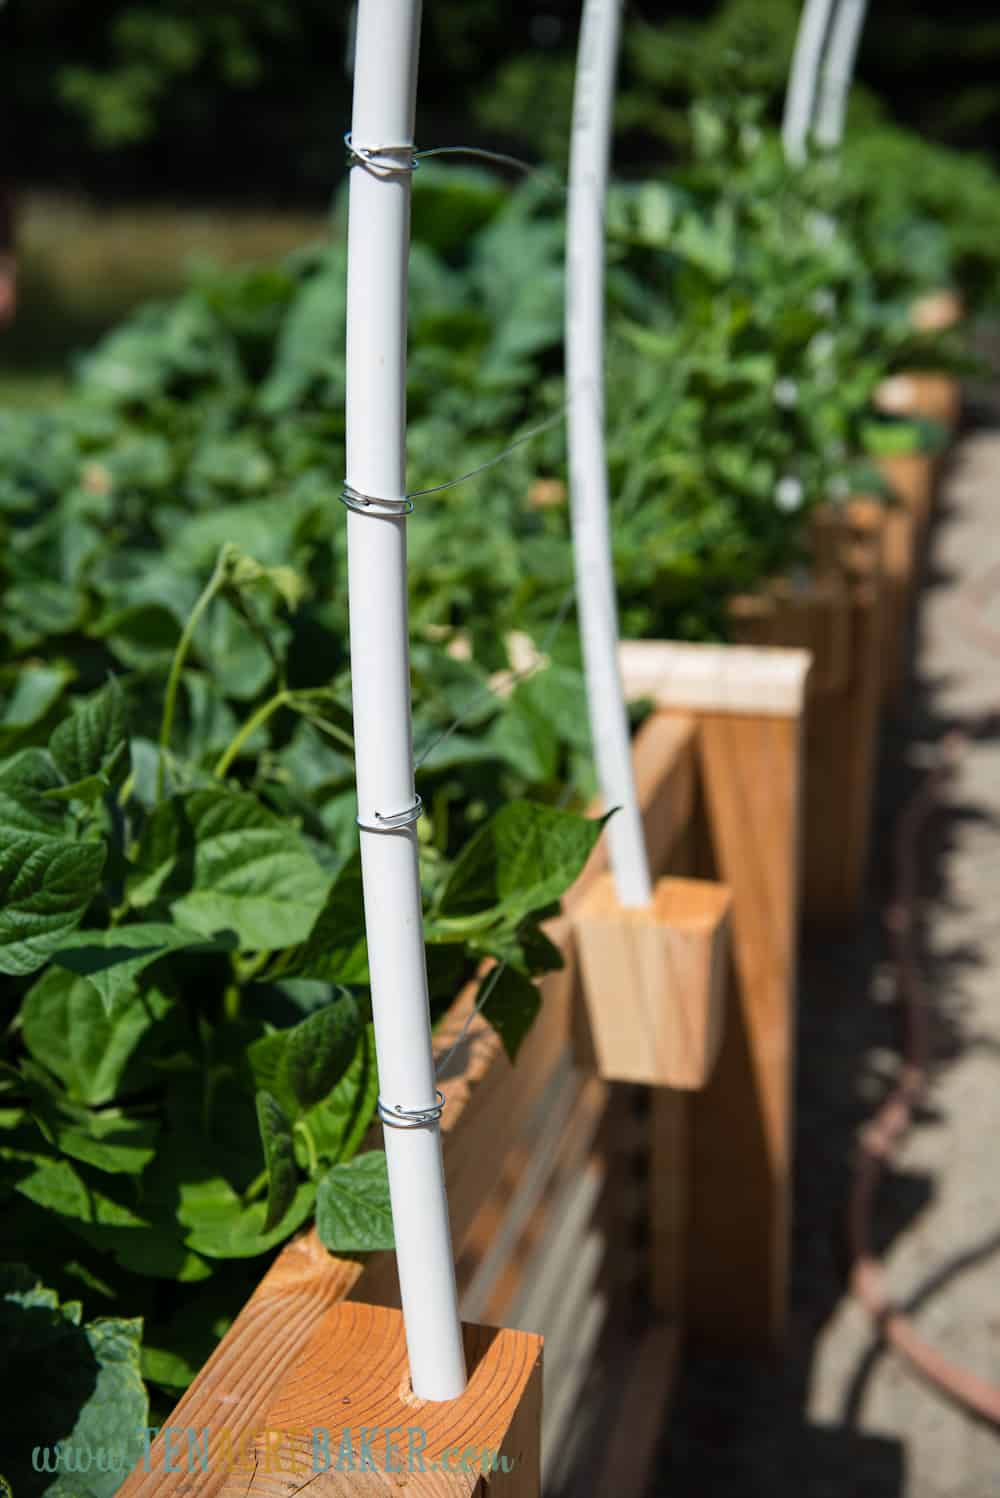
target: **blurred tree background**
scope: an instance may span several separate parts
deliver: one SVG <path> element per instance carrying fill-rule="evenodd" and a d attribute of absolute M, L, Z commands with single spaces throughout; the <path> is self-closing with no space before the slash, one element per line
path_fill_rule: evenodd
<path fill-rule="evenodd" d="M 351 5 L 342 0 L 96 0 L 8 0 L 0 24 L 13 70 L 7 173 L 22 183 L 79 188 L 124 196 L 209 197 L 273 204 L 322 205 L 341 170 L 340 138 L 348 120 Z M 579 0 L 526 0 L 514 9 L 491 0 L 426 0 L 419 131 L 425 143 L 471 139 L 539 149 L 558 157 L 565 137 Z M 694 88 L 731 83 L 738 57 L 740 82 L 769 90 L 778 109 L 798 12 L 797 0 L 724 0 L 717 5 L 640 2 L 626 7 L 626 52 L 621 89 L 622 160 L 639 159 L 653 137 L 670 138 L 683 128 L 684 104 Z M 957 1 L 945 9 L 917 9 L 898 0 L 873 0 L 862 49 L 860 78 L 898 119 L 950 144 L 994 152 L 1000 144 L 1000 14 L 993 5 Z"/>
<path fill-rule="evenodd" d="M 193 263 L 271 259 L 318 232 L 344 171 L 343 133 L 349 124 L 352 4 L 343 0 L 30 0 L 0 0 L 0 40 L 7 63 L 7 118 L 0 155 L 0 183 L 18 190 L 20 263 L 17 319 L 0 333 L 0 399 L 52 398 L 68 357 L 88 344 L 140 300 L 177 289 Z M 565 159 L 580 0 L 523 0 L 516 8 L 489 0 L 425 0 L 417 135 L 422 144 L 479 144 L 557 163 Z M 772 119 L 779 115 L 799 11 L 798 0 L 718 0 L 713 4 L 626 0 L 615 154 L 616 171 L 657 172 L 686 147 L 691 97 L 749 89 L 767 96 Z M 994 8 L 957 0 L 944 11 L 917 11 L 898 0 L 872 0 L 851 111 L 855 125 L 884 113 L 948 144 L 1000 155 L 1000 16 Z"/>

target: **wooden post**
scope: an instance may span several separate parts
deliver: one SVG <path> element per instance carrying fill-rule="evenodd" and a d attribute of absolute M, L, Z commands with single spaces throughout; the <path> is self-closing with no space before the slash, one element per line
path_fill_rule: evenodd
<path fill-rule="evenodd" d="M 958 326 L 965 318 L 965 307 L 960 293 L 949 287 L 942 287 L 935 291 L 923 294 L 912 303 L 910 309 L 910 320 L 915 328 L 921 331 L 941 331 Z"/>
<path fill-rule="evenodd" d="M 915 371 L 889 376 L 876 387 L 872 401 L 878 410 L 899 416 L 923 418 L 942 425 L 951 433 L 957 428 L 961 413 L 961 385 L 957 378 L 946 373 L 930 371 Z"/>
<path fill-rule="evenodd" d="M 850 591 L 850 673 L 842 691 L 812 698 L 806 720 L 803 903 L 806 920 L 833 926 L 849 922 L 856 913 L 863 889 L 867 862 L 882 687 L 886 602 L 883 589 L 884 508 L 875 501 L 856 500 L 838 512 L 817 515 L 821 554 L 833 557 Z"/>
<path fill-rule="evenodd" d="M 689 1097 L 686 1121 L 690 1126 L 687 1246 L 684 1304 L 687 1325 L 693 1333 L 719 1342 L 776 1346 L 783 1334 L 787 1309 L 788 1245 L 791 1199 L 791 1068 L 793 1047 L 801 771 L 801 728 L 808 655 L 800 651 L 627 642 L 622 648 L 623 670 L 630 695 L 653 696 L 660 709 L 695 715 L 706 833 L 714 870 L 731 890 L 734 998 L 729 1008 L 719 1058 L 705 1089 Z M 684 1121 L 668 1103 L 660 1120 L 682 1151 Z M 678 1213 L 667 1195 L 664 1233 Z M 669 1281 L 658 1292 L 670 1298 Z"/>
<path fill-rule="evenodd" d="M 916 568 L 917 541 L 917 521 L 907 505 L 899 504 L 886 509 L 884 523 L 883 581 L 885 626 L 882 647 L 882 697 L 888 706 L 899 699 L 905 669 L 906 647 Z"/>
<path fill-rule="evenodd" d="M 735 595 L 728 600 L 726 608 L 729 636 L 736 645 L 760 647 L 775 644 L 776 621 L 774 600 L 769 591 Z"/>
<path fill-rule="evenodd" d="M 729 959 L 729 890 L 708 880 L 665 878 L 657 880 L 649 907 L 625 907 L 619 902 L 613 877 L 605 875 L 593 885 L 573 913 L 584 1000 L 587 1004 L 599 1075 L 604 1079 L 686 1089 L 703 1086 L 715 1062 L 722 1036 L 726 978 Z"/>
<path fill-rule="evenodd" d="M 649 1165 L 647 1291 L 653 1310 L 679 1329 L 685 1321 L 685 1283 L 689 1256 L 688 1245 L 693 1191 L 691 1155 L 692 1133 L 692 1098 L 690 1094 L 665 1088 L 651 1090 L 648 1133 Z"/>
<path fill-rule="evenodd" d="M 930 453 L 916 452 L 878 457 L 875 461 L 875 466 L 889 485 L 898 501 L 912 518 L 917 532 L 918 547 L 926 528 L 929 518 L 934 477 L 934 459 Z"/>
<path fill-rule="evenodd" d="M 283 1498 L 313 1484 L 327 1498 L 372 1498 L 404 1488 L 410 1498 L 470 1498 L 488 1494 L 503 1498 L 539 1498 L 542 1338 L 529 1333 L 463 1325 L 469 1381 L 462 1395 L 447 1401 L 421 1401 L 411 1391 L 402 1315 L 398 1311 L 365 1304 L 340 1303 L 324 1316 L 278 1389 L 254 1442 L 252 1457 L 242 1471 L 235 1466 L 220 1498 Z"/>
<path fill-rule="evenodd" d="M 841 580 L 836 575 L 822 575 L 799 582 L 781 578 L 769 581 L 760 594 L 738 595 L 730 599 L 727 610 L 731 634 L 735 643 L 743 645 L 765 645 L 807 650 L 813 659 L 807 682 L 807 694 L 811 696 L 842 689 L 848 675 L 850 643 L 849 601 Z"/>

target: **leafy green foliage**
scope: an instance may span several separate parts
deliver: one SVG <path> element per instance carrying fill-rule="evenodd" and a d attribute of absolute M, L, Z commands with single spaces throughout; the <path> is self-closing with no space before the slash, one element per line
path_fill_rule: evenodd
<path fill-rule="evenodd" d="M 0 984 L 6 1031 L 0 1069 L 0 1258 L 29 1257 L 55 1295 L 142 1317 L 144 1374 L 170 1392 L 184 1387 L 271 1254 L 312 1216 L 331 1251 L 361 1253 L 392 1246 L 385 1159 L 366 1145 L 378 1094 L 356 814 L 347 642 L 345 532 L 331 478 L 344 466 L 344 245 L 334 236 L 271 267 L 202 275 L 177 299 L 144 308 L 85 357 L 59 410 L 0 413 Z M 798 560 L 810 507 L 839 494 L 856 453 L 926 442 L 932 434 L 872 416 L 871 394 L 886 372 L 952 360 L 955 348 L 913 333 L 906 308 L 913 295 L 965 266 L 987 267 L 985 233 L 966 242 L 910 221 L 944 196 L 884 192 L 860 164 L 789 173 L 758 101 L 711 82 L 693 110 L 682 112 L 675 64 L 651 47 L 644 108 L 661 108 L 655 128 L 689 152 L 671 176 L 618 186 L 609 201 L 607 416 L 615 560 L 624 630 L 706 639 L 723 633 L 727 598 Z M 495 456 L 517 433 L 562 410 L 564 199 L 542 176 L 511 192 L 485 173 L 425 166 L 417 176 L 411 273 L 409 482 L 427 490 L 409 526 L 414 736 L 424 813 L 418 832 L 432 1019 L 490 957 L 479 998 L 513 1060 L 539 1009 L 537 978 L 562 960 L 542 929 L 593 850 L 603 824 L 578 815 L 596 788 L 579 650 L 569 612 L 573 575 L 567 505 L 532 499 L 564 492 L 564 436 L 556 422 L 481 476 L 439 492 L 434 486 Z M 758 6 L 757 35 L 778 36 L 787 5 Z M 212 1306 L 204 1328 L 190 1324 L 190 1285 Z M 913 231 L 903 255 L 882 243 L 901 220 Z M 775 59 L 759 56 L 762 89 Z"/>
<path fill-rule="evenodd" d="M 103 1105 L 128 1087 L 127 1074 L 144 1039 L 161 1031 L 172 1007 L 172 1001 L 154 988 L 132 991 L 107 1006 L 94 982 L 53 965 L 34 983 L 25 996 L 21 1012 L 25 1044 L 35 1060 L 61 1080 L 71 1098 L 95 1106 Z M 141 1084 L 144 1075 L 140 1070 L 135 1080 Z"/>
<path fill-rule="evenodd" d="M 497 1030 L 509 1059 L 515 1062 L 521 1044 L 531 1027 L 540 1009 L 541 1000 L 538 988 L 525 973 L 506 961 L 502 967 L 493 970 L 482 979 L 480 992 L 477 997 L 482 1013 Z"/>
<path fill-rule="evenodd" d="M 436 913 L 440 923 L 455 918 L 496 919 L 506 926 L 517 926 L 528 914 L 550 907 L 562 891 L 577 877 L 596 841 L 602 824 L 524 800 L 509 803 L 473 838 L 455 864 L 437 900 Z"/>
<path fill-rule="evenodd" d="M 126 926 L 94 931 L 78 930 L 64 940 L 52 955 L 53 966 L 84 978 L 99 992 L 108 1015 L 120 1007 L 120 1002 L 131 998 L 135 983 L 141 974 L 168 953 L 188 949 L 213 950 L 213 944 L 204 940 L 199 934 L 176 925 L 140 922 Z"/>
<path fill-rule="evenodd" d="M 270 1092 L 261 1090 L 256 1095 L 257 1117 L 265 1156 L 268 1184 L 267 1206 L 263 1229 L 267 1233 L 278 1224 L 293 1204 L 298 1183 L 291 1126 L 279 1103 Z"/>
<path fill-rule="evenodd" d="M 110 360 L 99 354 L 83 376 L 76 493 L 95 520 L 64 574 L 73 605 L 34 617 L 58 663 L 45 673 L 24 652 L 40 643 L 14 608 L 3 638 L 8 757 L 0 761 L 0 995 L 11 1020 L 0 1068 L 0 1195 L 6 1208 L 0 1257 L 29 1252 L 63 1295 L 83 1289 L 104 1308 L 135 1307 L 142 1319 L 144 1375 L 172 1393 L 185 1385 L 212 1342 L 184 1322 L 185 1286 L 214 1284 L 216 1336 L 231 1320 L 251 1284 L 234 1266 L 259 1263 L 318 1212 L 330 1248 L 356 1252 L 392 1245 L 384 1157 L 357 1154 L 373 1122 L 378 1090 L 353 789 L 354 763 L 340 614 L 309 599 L 332 575 L 326 480 L 304 480 L 287 503 L 258 497 L 277 471 L 241 439 L 194 443 L 180 513 L 167 449 L 138 438 L 117 402 L 164 398 L 163 369 L 136 328 Z M 513 1045 L 534 1016 L 532 976 L 558 960 L 537 925 L 576 873 L 570 828 L 590 847 L 599 829 L 572 813 L 538 806 L 538 814 L 568 845 L 535 876 L 535 896 L 507 910 L 465 898 L 461 930 L 436 910 L 440 891 L 457 901 L 463 848 L 473 827 L 484 838 L 510 790 L 527 790 L 531 775 L 504 746 L 499 724 L 536 700 L 526 689 L 508 710 L 480 672 L 426 646 L 414 654 L 428 705 L 418 731 L 434 735 L 458 713 L 469 718 L 464 734 L 427 774 L 434 809 L 420 835 L 427 903 L 429 988 L 435 1013 L 454 996 L 487 949 L 510 963 L 488 1013 Z M 196 379 L 206 371 L 205 318 L 170 322 L 166 378 Z M 548 780 L 569 762 L 557 720 L 579 696 L 579 675 L 564 667 L 546 719 Z M 26 465 L 7 469 L 6 513 L 30 506 L 29 554 L 38 524 Z M 53 467 L 52 514 L 66 505 L 66 472 Z M 96 521 L 120 527 L 121 547 L 103 552 Z M 309 681 L 317 651 L 335 666 L 333 682 Z M 508 843 L 493 858 L 502 879 L 514 848 Z M 282 408 L 281 383 L 267 384 L 266 405 Z M 334 366 L 319 340 L 307 347 L 309 358 Z M 49 534 L 33 566 L 52 565 Z M 326 389 L 317 367 L 301 390 Z M 309 340 L 287 339 L 298 360 Z M 256 557 L 228 539 L 253 540 Z"/>
<path fill-rule="evenodd" d="M 214 789 L 170 798 L 159 805 L 145 824 L 128 890 L 129 900 L 138 909 L 164 905 L 178 921 L 207 936 L 233 932 L 242 950 L 262 952 L 281 949 L 306 939 L 325 900 L 328 879 L 293 827 L 248 793 Z"/>
<path fill-rule="evenodd" d="M 360 1008 L 349 991 L 343 991 L 335 1002 L 318 1009 L 294 1026 L 274 1032 L 254 1042 L 248 1050 L 248 1060 L 256 1085 L 268 1090 L 294 1121 L 329 1096 L 354 1060 L 362 1027 Z"/>
<path fill-rule="evenodd" d="M 319 1183 L 317 1199 L 317 1231 L 325 1246 L 333 1252 L 348 1254 L 394 1248 L 394 1241 L 385 1155 L 380 1151 L 370 1151 L 345 1164 L 334 1166 Z"/>
<path fill-rule="evenodd" d="M 128 753 L 124 694 L 117 678 L 112 678 L 108 685 L 93 697 L 75 702 L 70 716 L 55 729 L 49 741 L 49 753 L 63 781 L 56 794 L 65 799 L 79 798 L 80 789 L 85 786 L 88 800 L 95 792 L 100 795 L 122 779 L 127 771 Z"/>
<path fill-rule="evenodd" d="M 29 749 L 0 771 L 0 947 L 0 973 L 25 974 L 34 971 L 81 919 L 105 862 L 106 848 L 102 840 L 75 840 L 70 816 L 45 796 L 58 781 L 49 760 Z"/>
<path fill-rule="evenodd" d="M 36 837 L 22 834 L 10 837 L 0 856 L 0 897 L 4 901 L 0 913 L 0 971 L 12 974 L 27 974 L 38 968 L 83 915 L 103 866 L 105 850 L 99 843 L 78 844 L 48 836 Z"/>
<path fill-rule="evenodd" d="M 100 1448 L 121 1458 L 117 1471 L 92 1469 L 85 1477 L 87 1498 L 111 1498 L 127 1469 L 141 1456 L 141 1431 L 148 1422 L 148 1402 L 139 1367 L 140 1320 L 107 1316 L 85 1323 L 79 1301 L 64 1301 L 21 1264 L 0 1267 L 0 1350 L 5 1368 L 16 1372 L 5 1389 L 5 1427 L 17 1437 L 4 1443 L 4 1472 L 16 1492 L 30 1494 L 44 1491 L 30 1458 L 33 1448 Z M 60 1498 L 84 1491 L 78 1479 L 62 1477 L 44 1487 L 45 1492 Z"/>

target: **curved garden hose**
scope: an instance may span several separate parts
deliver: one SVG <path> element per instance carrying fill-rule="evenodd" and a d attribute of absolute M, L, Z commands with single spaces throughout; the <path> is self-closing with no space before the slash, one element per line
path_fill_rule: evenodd
<path fill-rule="evenodd" d="M 1000 1388 L 950 1360 L 922 1337 L 911 1319 L 892 1301 L 880 1265 L 871 1248 L 871 1224 L 874 1202 L 883 1169 L 912 1125 L 914 1113 L 927 1088 L 931 1056 L 927 1001 L 913 946 L 913 934 L 918 836 L 937 805 L 941 785 L 957 768 L 962 748 L 962 735 L 954 730 L 943 740 L 939 761 L 901 813 L 895 837 L 895 890 L 885 916 L 893 948 L 897 993 L 904 1013 L 903 1063 L 899 1082 L 879 1108 L 864 1134 L 848 1207 L 848 1236 L 851 1258 L 850 1289 L 871 1316 L 884 1342 L 905 1358 L 932 1386 L 979 1418 L 1000 1428 Z M 999 563 L 962 591 L 963 623 L 967 634 L 996 653 L 1000 638 L 985 623 L 979 613 L 1000 582 Z M 978 719 L 965 726 L 972 731 Z"/>

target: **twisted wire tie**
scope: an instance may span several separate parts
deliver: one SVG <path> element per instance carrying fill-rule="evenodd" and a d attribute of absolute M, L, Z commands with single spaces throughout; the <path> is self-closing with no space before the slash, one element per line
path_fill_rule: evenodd
<path fill-rule="evenodd" d="M 440 1089 L 435 1089 L 436 1103 L 426 1108 L 411 1109 L 386 1104 L 380 1097 L 376 1102 L 376 1112 L 382 1123 L 390 1127 L 403 1128 L 414 1128 L 431 1125 L 439 1121 L 442 1115 L 446 1100 Z"/>
<path fill-rule="evenodd" d="M 359 815 L 356 819 L 357 825 L 364 830 L 379 832 L 397 830 L 415 824 L 424 811 L 421 798 L 417 795 L 413 805 L 400 812 L 389 814 L 384 814 L 374 811 L 374 822 L 368 822 Z"/>
<path fill-rule="evenodd" d="M 358 165 L 371 172 L 387 176 L 406 176 L 416 170 L 419 163 L 412 144 L 392 144 L 368 147 L 356 145 L 353 141 L 351 132 L 347 132 L 343 138 L 347 151 L 347 167 Z"/>
<path fill-rule="evenodd" d="M 348 168 L 359 165 L 377 175 L 392 176 L 405 176 L 415 172 L 423 159 L 438 156 L 454 155 L 470 157 L 513 168 L 524 173 L 545 178 L 558 190 L 565 192 L 565 184 L 531 163 L 510 154 L 472 146 L 441 146 L 418 150 L 410 143 L 363 146 L 355 144 L 350 131 L 343 136 Z"/>
<path fill-rule="evenodd" d="M 389 499 L 364 493 L 345 481 L 340 498 L 345 507 L 357 513 L 376 518 L 388 518 L 395 519 L 404 518 L 414 511 L 413 499 L 407 494 L 398 499 Z"/>

